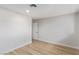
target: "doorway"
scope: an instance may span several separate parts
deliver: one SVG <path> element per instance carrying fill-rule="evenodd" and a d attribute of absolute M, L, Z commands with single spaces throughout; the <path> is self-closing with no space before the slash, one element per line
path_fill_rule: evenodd
<path fill-rule="evenodd" d="M 39 39 L 39 24 L 37 23 L 33 23 L 33 39 Z"/>

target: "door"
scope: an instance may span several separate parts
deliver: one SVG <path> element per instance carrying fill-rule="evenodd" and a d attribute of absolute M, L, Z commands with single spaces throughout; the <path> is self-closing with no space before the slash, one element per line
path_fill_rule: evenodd
<path fill-rule="evenodd" d="M 38 23 L 33 23 L 33 39 L 38 39 L 39 38 L 38 33 L 39 35 L 39 31 L 38 26 L 39 28 Z"/>

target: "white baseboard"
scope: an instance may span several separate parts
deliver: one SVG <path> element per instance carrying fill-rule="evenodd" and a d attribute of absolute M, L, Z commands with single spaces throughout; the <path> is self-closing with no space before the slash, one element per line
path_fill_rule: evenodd
<path fill-rule="evenodd" d="M 77 47 L 73 47 L 69 45 L 64 44 L 59 42 L 55 42 L 49 41 L 41 40 L 37 39 L 40 41 L 47 42 L 48 43 L 55 44 L 68 47 L 79 50 L 79 48 Z"/>
<path fill-rule="evenodd" d="M 0 54 L 4 54 L 15 50 L 24 46 L 32 43 L 32 41 L 30 41 L 26 43 L 14 48 L 7 51 L 3 53 L 0 53 Z"/>

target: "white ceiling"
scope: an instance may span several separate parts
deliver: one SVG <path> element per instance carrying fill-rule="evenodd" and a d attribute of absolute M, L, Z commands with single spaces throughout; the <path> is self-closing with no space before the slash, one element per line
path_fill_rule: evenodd
<path fill-rule="evenodd" d="M 77 11 L 78 11 L 78 4 L 36 4 L 39 6 L 35 8 L 32 7 L 32 8 L 27 4 L 2 4 L 4 5 L 0 5 L 0 7 L 7 8 L 14 11 L 27 15 L 28 14 L 24 11 L 29 10 L 30 10 L 30 13 L 29 13 L 32 17 L 34 19 L 42 19 L 43 18 L 56 16 L 66 14 L 73 13 Z"/>

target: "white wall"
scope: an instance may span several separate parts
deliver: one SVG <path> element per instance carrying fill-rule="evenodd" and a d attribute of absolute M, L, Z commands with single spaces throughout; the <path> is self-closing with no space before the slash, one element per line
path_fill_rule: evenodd
<path fill-rule="evenodd" d="M 78 45 L 77 46 L 79 49 L 79 12 L 77 12 L 76 15 L 76 22 L 75 25 L 76 23 L 75 29 L 76 27 L 76 36 Z"/>
<path fill-rule="evenodd" d="M 38 20 L 34 22 L 39 22 L 39 39 L 37 40 L 45 41 L 46 42 L 60 44 L 75 48 L 79 48 L 78 45 L 78 39 L 76 39 L 76 35 L 75 24 L 76 17 L 75 14 L 67 14 L 69 15 L 64 15 L 50 18 Z"/>
<path fill-rule="evenodd" d="M 31 35 L 32 31 L 32 21 L 31 17 L 22 15 L 23 14 L 19 14 L 15 12 L 13 12 L 9 10 L 0 8 L 0 53 L 4 53 L 12 50 L 22 46 L 26 44 L 27 44 L 31 43 L 32 39 L 32 33 Z"/>

